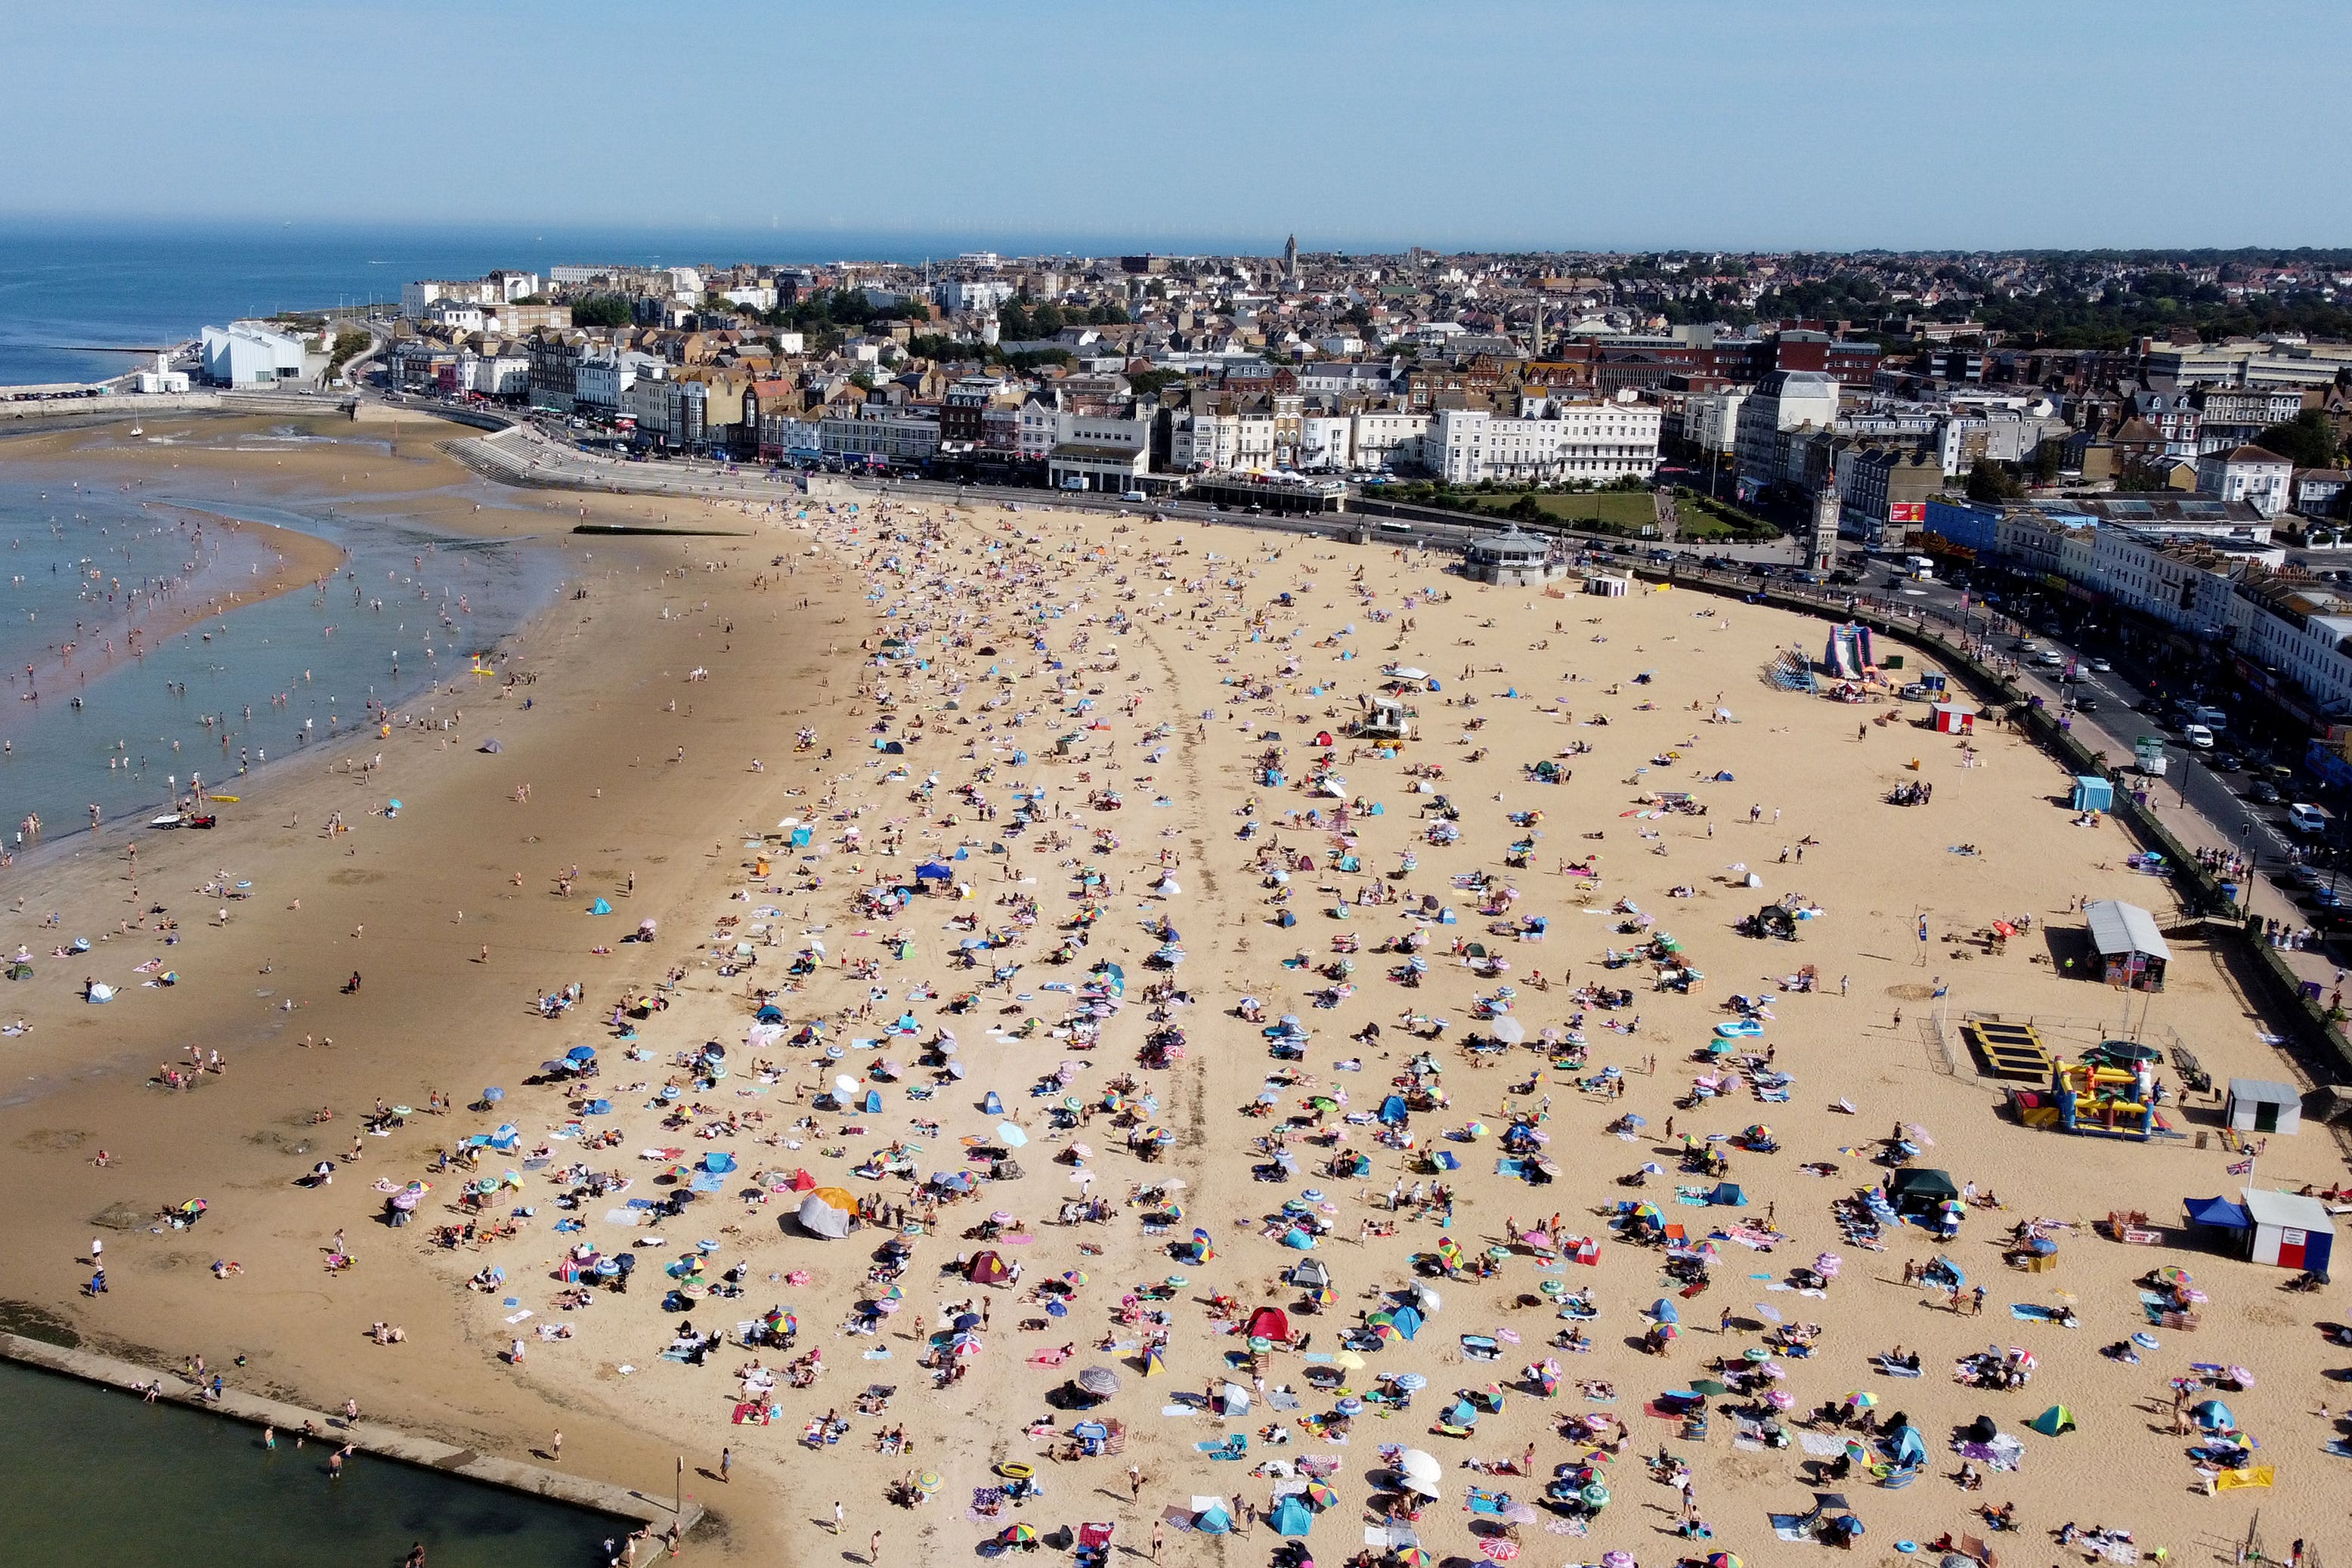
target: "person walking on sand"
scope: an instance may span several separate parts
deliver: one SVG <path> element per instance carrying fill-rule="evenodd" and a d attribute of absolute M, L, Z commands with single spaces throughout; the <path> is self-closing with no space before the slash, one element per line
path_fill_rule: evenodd
<path fill-rule="evenodd" d="M 842 1502 L 836 1499 L 833 1505 L 833 1532 L 836 1537 L 842 1533 L 845 1516 L 845 1510 Z"/>
<path fill-rule="evenodd" d="M 1150 1545 L 1150 1560 L 1156 1563 L 1160 1558 L 1163 1539 L 1163 1526 L 1160 1521 L 1155 1521 L 1152 1527 Z"/>
<path fill-rule="evenodd" d="M 867 1559 L 869 1564 L 878 1565 L 881 1539 L 880 1531 L 877 1530 L 870 1534 Z"/>
<path fill-rule="evenodd" d="M 1144 1479 L 1139 1464 L 1130 1464 L 1128 1473 L 1131 1501 L 1139 1499 L 1139 1494 Z"/>
<path fill-rule="evenodd" d="M 719 1478 L 722 1484 L 730 1484 L 730 1476 L 731 1469 L 731 1448 L 723 1447 L 719 1465 Z"/>
<path fill-rule="evenodd" d="M 552 1432 L 551 1446 L 551 1462 L 560 1463 L 562 1459 L 562 1453 L 563 1443 L 563 1434 L 559 1427 Z"/>

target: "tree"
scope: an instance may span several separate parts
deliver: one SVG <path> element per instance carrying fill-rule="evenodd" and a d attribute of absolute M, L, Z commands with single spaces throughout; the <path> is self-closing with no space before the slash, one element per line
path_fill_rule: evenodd
<path fill-rule="evenodd" d="M 1018 302 L 1009 301 L 1000 307 L 998 315 L 1001 338 L 1007 340 L 1024 341 L 1039 336 L 1034 330 L 1030 311 Z"/>
<path fill-rule="evenodd" d="M 2263 430 L 2254 444 L 2293 462 L 2299 468 L 2336 467 L 2341 446 L 2324 412 L 2306 408 L 2291 420 Z"/>
<path fill-rule="evenodd" d="M 1038 338 L 1049 338 L 1060 331 L 1066 322 L 1064 312 L 1056 306 L 1049 302 L 1038 305 L 1031 312 L 1032 336 Z"/>
<path fill-rule="evenodd" d="M 617 328 L 630 325 L 635 319 L 631 303 L 625 297 L 607 294 L 590 297 L 575 302 L 572 308 L 574 326 L 586 327 Z"/>
<path fill-rule="evenodd" d="M 1992 460 L 1979 460 L 1971 467 L 1967 483 L 1967 493 L 1970 499 L 1985 503 L 1996 503 L 2021 498 L 2024 487 L 2006 465 Z"/>
<path fill-rule="evenodd" d="M 1156 398 L 1160 392 L 1170 385 L 1181 382 L 1186 379 L 1184 372 L 1171 369 L 1156 369 L 1133 373 L 1129 377 L 1129 384 L 1138 396 L 1147 399 Z"/>
<path fill-rule="evenodd" d="M 2061 471 L 2063 453 L 2058 442 L 2045 437 L 2037 446 L 2033 457 L 2033 468 L 2037 482 L 2047 485 L 2055 481 Z"/>
<path fill-rule="evenodd" d="M 366 330 L 346 327 L 338 332 L 333 343 L 330 371 L 339 371 L 353 357 L 365 351 L 373 340 Z"/>

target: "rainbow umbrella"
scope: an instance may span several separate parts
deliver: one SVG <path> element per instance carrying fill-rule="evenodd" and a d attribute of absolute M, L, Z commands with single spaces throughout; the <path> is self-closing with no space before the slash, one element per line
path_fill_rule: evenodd
<path fill-rule="evenodd" d="M 1738 1553 L 1727 1552 L 1717 1552 L 1709 1555 L 1706 1560 L 1707 1568 L 1744 1568 L 1744 1563 Z"/>
<path fill-rule="evenodd" d="M 1310 1505 L 1319 1509 L 1326 1509 L 1336 1505 L 1339 1500 L 1338 1495 L 1332 1488 L 1323 1482 L 1310 1482 L 1304 1490 L 1304 1495 Z"/>
<path fill-rule="evenodd" d="M 1498 1563 L 1510 1561 L 1518 1555 L 1520 1549 L 1517 1542 L 1504 1536 L 1487 1536 L 1479 1542 L 1479 1552 L 1490 1561 Z"/>

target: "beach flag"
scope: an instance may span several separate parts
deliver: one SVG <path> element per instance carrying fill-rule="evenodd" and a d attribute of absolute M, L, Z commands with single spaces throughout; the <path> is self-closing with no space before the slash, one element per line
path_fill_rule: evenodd
<path fill-rule="evenodd" d="M 2254 1161 L 2250 1157 L 2242 1161 L 2231 1163 L 2225 1167 L 2226 1173 L 2234 1176 L 2250 1176 L 2254 1168 Z"/>

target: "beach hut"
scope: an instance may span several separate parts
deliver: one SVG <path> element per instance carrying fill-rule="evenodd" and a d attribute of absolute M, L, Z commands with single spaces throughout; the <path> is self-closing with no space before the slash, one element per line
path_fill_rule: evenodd
<path fill-rule="evenodd" d="M 797 1211 L 797 1218 L 803 1228 L 813 1235 L 830 1239 L 846 1239 L 856 1215 L 856 1202 L 851 1194 L 838 1187 L 817 1187 L 808 1193 Z"/>
<path fill-rule="evenodd" d="M 2292 1085 L 2270 1081 L 2233 1078 L 2229 1081 L 2225 1106 L 2225 1124 L 2235 1132 L 2293 1134 L 2299 1131 L 2301 1110 L 2301 1092 Z"/>
<path fill-rule="evenodd" d="M 2151 915 L 2142 908 L 2115 900 L 2098 900 L 2086 904 L 2084 911 L 2093 947 L 2100 959 L 2099 977 L 2107 983 L 2148 991 L 2161 990 L 2171 954 Z"/>
<path fill-rule="evenodd" d="M 2109 811 L 2113 809 L 2114 789 L 2111 780 L 2096 776 L 2076 776 L 2070 803 L 2077 812 L 2092 810 Z"/>
<path fill-rule="evenodd" d="M 1911 1168 L 1894 1171 L 1885 1181 L 1885 1195 L 1890 1204 L 1905 1218 L 1920 1218 L 1935 1215 L 1945 1202 L 1958 1199 L 1959 1192 L 1947 1171 L 1929 1168 Z"/>
<path fill-rule="evenodd" d="M 2249 1259 L 2256 1263 L 2325 1274 L 2329 1269 L 2334 1234 L 2332 1218 L 2322 1200 L 2281 1191 L 2248 1187 L 2242 1190 L 2242 1205 L 2251 1221 Z"/>
<path fill-rule="evenodd" d="M 1939 702 L 1930 705 L 1935 730 L 1943 734 L 1965 736 L 1973 734 L 1974 711 L 1962 704 Z"/>

